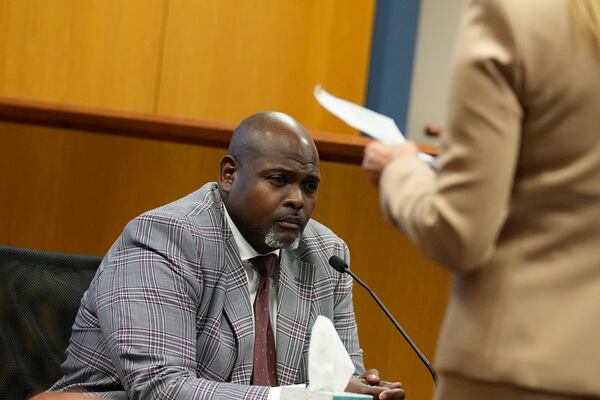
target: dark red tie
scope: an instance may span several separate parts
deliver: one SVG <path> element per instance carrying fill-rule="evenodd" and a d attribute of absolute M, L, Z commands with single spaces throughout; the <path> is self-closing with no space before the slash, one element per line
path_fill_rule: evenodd
<path fill-rule="evenodd" d="M 269 255 L 256 257 L 249 260 L 256 268 L 260 275 L 254 306 L 255 326 L 255 334 L 252 384 L 263 386 L 277 386 L 275 342 L 269 314 L 270 292 L 273 280 L 273 274 L 275 270 L 276 255 L 272 254 Z"/>

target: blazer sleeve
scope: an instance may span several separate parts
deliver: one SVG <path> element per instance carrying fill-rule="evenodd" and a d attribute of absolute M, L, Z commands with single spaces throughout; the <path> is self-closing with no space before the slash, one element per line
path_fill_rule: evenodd
<path fill-rule="evenodd" d="M 402 157 L 393 161 L 384 169 L 380 185 L 380 200 L 385 215 L 431 258 L 456 271 L 472 270 L 485 263 L 494 252 L 496 240 L 508 213 L 512 186 L 519 154 L 522 116 L 523 112 L 519 98 L 520 76 L 518 53 L 512 24 L 501 0 L 472 0 L 466 8 L 456 46 L 449 102 L 449 118 L 446 132 L 442 138 L 442 154 L 434 171 L 414 157 Z"/>
<path fill-rule="evenodd" d="M 267 399 L 268 387 L 240 385 L 200 379 L 196 375 L 196 322 L 201 286 L 192 282 L 202 281 L 202 276 L 191 276 L 191 271 L 201 270 L 189 266 L 197 260 L 198 243 L 184 220 L 145 214 L 128 224 L 106 267 L 101 273 L 95 292 L 98 318 L 110 357 L 129 399 L 206 399 L 215 397 L 221 399 Z"/>

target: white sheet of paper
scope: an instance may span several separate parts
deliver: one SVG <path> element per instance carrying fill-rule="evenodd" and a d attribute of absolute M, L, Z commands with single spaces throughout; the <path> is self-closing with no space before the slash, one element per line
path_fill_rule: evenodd
<path fill-rule="evenodd" d="M 354 103 L 337 97 L 329 93 L 319 85 L 316 85 L 314 89 L 314 96 L 321 105 L 330 112 L 352 127 L 375 139 L 387 144 L 395 144 L 402 143 L 406 140 L 392 118 L 376 112 Z M 430 155 L 423 153 L 419 153 L 419 157 L 424 161 L 430 164 L 433 162 L 434 158 Z"/>
<path fill-rule="evenodd" d="M 352 127 L 384 143 L 392 144 L 397 143 L 401 143 L 405 141 L 404 137 L 392 118 L 368 109 L 346 100 L 334 96 L 329 93 L 319 85 L 316 85 L 314 89 L 314 95 L 318 102 L 326 109 Z"/>

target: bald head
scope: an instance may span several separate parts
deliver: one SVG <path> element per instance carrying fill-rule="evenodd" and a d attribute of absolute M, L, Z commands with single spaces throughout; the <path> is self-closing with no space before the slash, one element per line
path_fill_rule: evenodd
<path fill-rule="evenodd" d="M 311 137 L 307 131 L 297 120 L 286 114 L 279 112 L 261 112 L 250 116 L 245 119 L 238 125 L 234 131 L 228 147 L 228 153 L 242 163 L 246 159 L 255 160 L 265 154 L 265 152 L 277 151 L 276 145 L 288 141 L 299 147 L 298 150 L 304 152 L 309 151 L 313 152 L 318 161 L 318 153 Z"/>

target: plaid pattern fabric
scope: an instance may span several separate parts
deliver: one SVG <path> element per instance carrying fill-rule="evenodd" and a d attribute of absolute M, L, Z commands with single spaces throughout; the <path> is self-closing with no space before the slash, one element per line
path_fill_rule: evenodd
<path fill-rule="evenodd" d="M 73 327 L 73 332 L 63 367 L 65 375 L 50 390 L 84 390 L 107 398 L 152 399 L 267 399 L 268 387 L 251 386 L 254 335 L 252 314 L 246 276 L 233 237 L 224 217 L 222 203 L 215 183 L 209 183 L 193 193 L 175 202 L 143 214 L 130 222 L 104 259 L 83 299 Z M 359 373 L 364 370 L 352 303 L 352 278 L 332 269 L 326 262 L 334 253 L 348 261 L 349 256 L 346 244 L 324 226 L 311 220 L 305 229 L 299 248 L 294 251 L 283 250 L 281 254 L 278 298 L 277 349 L 277 377 L 280 385 L 307 382 L 307 360 L 310 329 L 319 314 L 332 320 Z"/>

